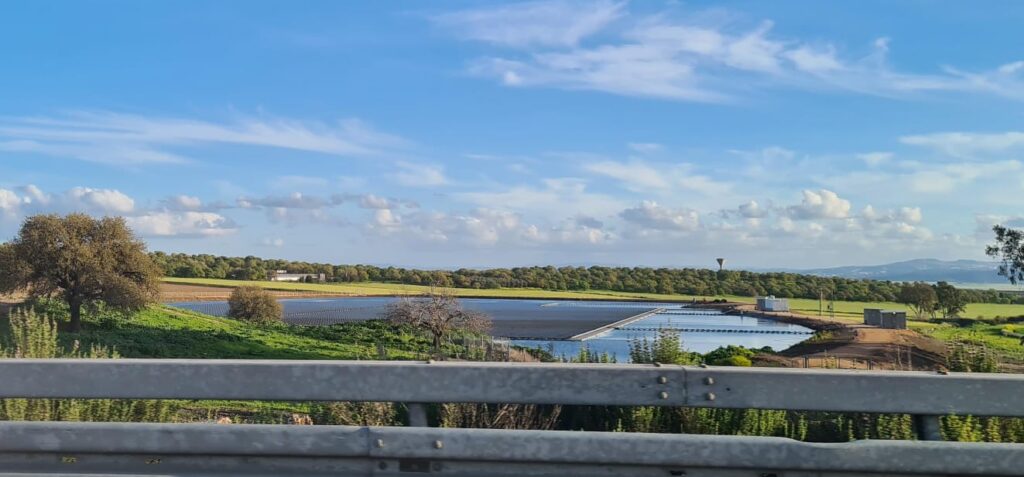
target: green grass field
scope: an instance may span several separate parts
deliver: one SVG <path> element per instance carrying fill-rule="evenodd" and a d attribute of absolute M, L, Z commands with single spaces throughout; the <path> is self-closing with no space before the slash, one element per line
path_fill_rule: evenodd
<path fill-rule="evenodd" d="M 383 296 L 419 294 L 429 291 L 429 287 L 424 286 L 374 282 L 310 284 L 303 283 L 191 278 L 164 278 L 167 283 L 190 284 L 221 287 L 233 287 L 249 285 L 284 291 L 303 291 L 358 296 Z M 713 299 L 720 298 L 743 303 L 754 303 L 753 297 L 721 296 L 697 297 L 679 294 L 668 295 L 598 290 L 580 291 L 555 291 L 549 290 L 508 288 L 504 289 L 455 289 L 457 295 L 471 297 L 560 299 L 653 300 L 690 301 L 694 299 Z M 834 303 L 836 320 L 847 322 L 860 322 L 864 308 L 907 310 L 905 305 L 892 302 L 864 302 L 843 301 Z M 1013 305 L 977 303 L 968 305 L 963 317 L 972 318 L 986 318 L 1024 316 L 1024 305 Z M 791 309 L 796 312 L 816 316 L 819 312 L 819 300 L 794 298 L 790 302 Z M 827 302 L 822 307 L 828 317 Z"/>
<path fill-rule="evenodd" d="M 67 348 L 77 341 L 84 350 L 94 345 L 112 348 L 124 357 L 152 358 L 323 359 L 377 359 L 377 344 L 382 344 L 388 349 L 389 357 L 397 359 L 415 359 L 428 356 L 431 346 L 429 339 L 410 330 L 402 330 L 381 322 L 349 323 L 328 327 L 305 327 L 280 324 L 259 326 L 165 306 L 154 306 L 126 318 L 113 316 L 85 316 L 83 331 L 76 334 L 60 333 L 60 341 Z M 62 316 L 65 312 L 55 305 L 44 311 L 53 316 Z M 9 330 L 1 329 L 0 336 L 5 335 Z"/>

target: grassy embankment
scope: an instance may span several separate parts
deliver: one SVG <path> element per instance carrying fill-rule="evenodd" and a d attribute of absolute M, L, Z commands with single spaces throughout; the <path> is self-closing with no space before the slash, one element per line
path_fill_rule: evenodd
<path fill-rule="evenodd" d="M 80 333 L 58 333 L 57 341 L 64 350 L 80 349 L 88 350 L 95 346 L 111 350 L 123 358 L 291 359 L 379 359 L 378 345 L 384 345 L 388 359 L 424 359 L 430 355 L 431 345 L 430 339 L 410 329 L 398 328 L 382 322 L 347 323 L 326 327 L 305 327 L 280 324 L 259 326 L 224 318 L 215 317 L 165 306 L 155 306 L 127 317 L 114 314 L 87 314 L 84 318 L 84 330 Z M 235 401 L 181 401 L 167 401 L 166 408 L 174 411 L 177 420 L 209 419 L 219 415 L 246 416 L 254 422 L 274 422 L 293 412 L 308 413 L 312 409 L 309 403 Z M 4 349 L 12 349 L 14 344 L 9 321 L 3 318 L 0 322 L 0 343 Z M 39 312 L 66 322 L 66 307 L 53 304 L 35 308 Z"/>

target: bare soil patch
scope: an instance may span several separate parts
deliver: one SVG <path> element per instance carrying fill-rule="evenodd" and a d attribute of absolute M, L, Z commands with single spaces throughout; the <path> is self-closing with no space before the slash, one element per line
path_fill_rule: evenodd
<path fill-rule="evenodd" d="M 160 301 L 164 303 L 204 301 L 222 301 L 227 300 L 234 288 L 184 284 L 160 283 Z M 270 290 L 266 290 L 278 298 L 305 298 L 346 296 L 348 295 L 315 292 Z"/>
<path fill-rule="evenodd" d="M 941 369 L 946 363 L 946 347 L 944 343 L 911 330 L 899 330 L 885 329 L 859 324 L 854 324 L 796 313 L 758 313 L 752 305 L 738 305 L 732 309 L 739 312 L 806 326 L 819 332 L 817 336 L 779 353 L 778 359 L 766 360 L 765 364 L 778 366 L 805 367 L 839 367 L 849 369 L 907 369 L 928 370 Z"/>

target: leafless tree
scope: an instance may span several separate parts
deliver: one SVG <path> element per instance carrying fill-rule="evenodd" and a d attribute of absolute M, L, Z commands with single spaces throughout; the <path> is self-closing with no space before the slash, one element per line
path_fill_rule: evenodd
<path fill-rule="evenodd" d="M 391 323 L 407 324 L 430 333 L 435 351 L 440 350 L 443 340 L 456 331 L 483 333 L 489 331 L 491 323 L 489 317 L 482 313 L 463 309 L 461 303 L 452 290 L 432 288 L 424 297 L 403 298 L 387 307 L 384 316 Z"/>

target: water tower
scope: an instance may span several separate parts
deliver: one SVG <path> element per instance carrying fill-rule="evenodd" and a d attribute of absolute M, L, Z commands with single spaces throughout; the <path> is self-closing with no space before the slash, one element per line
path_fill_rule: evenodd
<path fill-rule="evenodd" d="M 722 271 L 724 268 L 725 258 L 716 258 L 716 260 L 719 266 L 719 271 Z"/>

